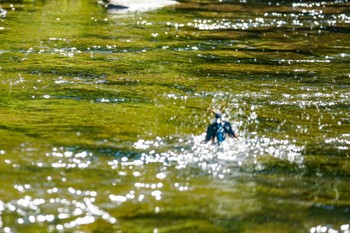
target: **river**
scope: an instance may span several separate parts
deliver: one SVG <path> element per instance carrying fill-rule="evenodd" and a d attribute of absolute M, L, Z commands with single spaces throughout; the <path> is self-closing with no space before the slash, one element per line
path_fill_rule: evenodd
<path fill-rule="evenodd" d="M 350 232 L 350 3 L 346 0 L 317 1 L 275 0 L 184 0 L 171 5 L 161 4 L 151 8 L 126 10 L 108 10 L 94 0 L 2 0 L 0 4 L 0 194 L 0 232 L 211 232 L 312 232 Z M 221 146 L 203 143 L 204 133 L 213 116 L 207 110 L 210 106 L 222 109 L 225 117 L 240 135 L 238 139 L 228 140 Z"/>

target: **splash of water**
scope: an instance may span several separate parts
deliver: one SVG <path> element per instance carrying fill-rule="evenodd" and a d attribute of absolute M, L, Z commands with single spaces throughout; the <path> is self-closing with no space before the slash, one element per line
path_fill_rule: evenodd
<path fill-rule="evenodd" d="M 194 167 L 199 168 L 203 171 L 221 178 L 231 173 L 233 169 L 249 167 L 253 166 L 259 170 L 259 157 L 264 156 L 271 156 L 279 159 L 284 160 L 301 165 L 303 164 L 303 159 L 302 152 L 304 148 L 296 145 L 291 141 L 287 139 L 281 140 L 254 135 L 250 138 L 244 137 L 237 139 L 227 139 L 222 145 L 218 146 L 216 144 L 204 143 L 203 141 L 205 134 L 201 135 L 193 135 L 187 139 L 179 139 L 177 144 L 174 148 L 162 153 L 157 153 L 155 149 L 164 145 L 166 140 L 158 137 L 156 140 L 140 140 L 134 143 L 134 148 L 146 151 L 142 155 L 142 159 L 145 163 L 158 162 L 166 164 L 175 164 L 177 169 L 182 169 L 190 167 Z"/>

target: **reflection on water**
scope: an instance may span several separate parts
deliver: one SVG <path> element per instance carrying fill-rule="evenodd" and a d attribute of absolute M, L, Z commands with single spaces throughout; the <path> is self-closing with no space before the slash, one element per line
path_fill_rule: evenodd
<path fill-rule="evenodd" d="M 106 7 L 109 11 L 111 13 L 123 13 L 140 12 L 149 11 L 157 9 L 165 6 L 177 4 L 177 2 L 172 0 L 151 0 L 147 2 L 147 3 L 141 0 L 111 0 L 107 1 L 99 1 L 99 3 Z"/>

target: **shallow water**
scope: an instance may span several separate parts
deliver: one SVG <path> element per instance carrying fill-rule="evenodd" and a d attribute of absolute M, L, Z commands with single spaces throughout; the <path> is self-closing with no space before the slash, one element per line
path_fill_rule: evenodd
<path fill-rule="evenodd" d="M 0 19 L 0 148 L 0 232 L 349 232 L 350 216 L 349 160 L 350 136 L 350 3 L 346 1 L 303 2 L 295 1 L 182 1 L 174 5 L 150 11 L 108 11 L 92 0 L 40 1 L 0 1 L 1 8 L 7 11 Z M 226 117 L 240 134 L 240 138 L 228 141 L 219 147 L 202 143 L 205 130 L 212 117 L 207 110 L 209 106 L 222 107 Z"/>

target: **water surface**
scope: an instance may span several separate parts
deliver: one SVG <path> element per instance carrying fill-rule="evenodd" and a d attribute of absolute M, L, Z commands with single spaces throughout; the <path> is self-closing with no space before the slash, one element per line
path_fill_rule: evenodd
<path fill-rule="evenodd" d="M 350 14 L 349 1 L 302 2 L 298 1 L 182 1 L 177 4 L 146 12 L 110 12 L 93 0 L 41 1 L 18 1 L 0 1 L 0 7 L 8 12 L 0 20 L 0 172 L 1 178 L 0 201 L 0 232 L 348 232 L 350 221 L 349 159 L 350 137 L 350 39 L 349 34 Z M 212 117 L 207 110 L 209 106 L 222 107 L 226 117 L 240 134 L 239 139 L 229 141 L 220 147 L 202 143 L 205 130 Z"/>

